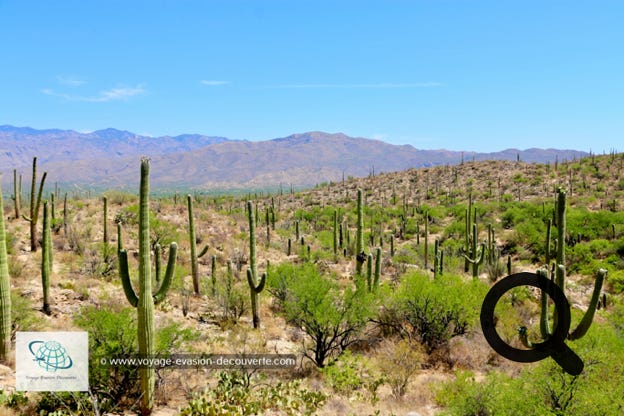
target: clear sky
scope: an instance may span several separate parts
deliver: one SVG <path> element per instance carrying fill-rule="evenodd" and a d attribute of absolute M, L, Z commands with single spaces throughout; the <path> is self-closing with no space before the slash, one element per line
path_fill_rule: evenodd
<path fill-rule="evenodd" d="M 624 1 L 407 0 L 403 1 L 292 0 L 66 1 L 0 0 L 0 124 L 88 131 L 111 127 L 154 136 L 193 133 L 251 140 L 265 140 L 311 130 L 337 132 L 429 149 L 494 151 L 506 148 L 555 147 L 600 152 L 624 148 Z"/>

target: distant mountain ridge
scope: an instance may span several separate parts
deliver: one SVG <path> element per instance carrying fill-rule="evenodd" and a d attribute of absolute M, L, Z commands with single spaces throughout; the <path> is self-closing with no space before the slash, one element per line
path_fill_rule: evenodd
<path fill-rule="evenodd" d="M 50 129 L 38 130 L 27 127 L 16 127 L 4 125 L 0 127 L 0 166 L 8 166 L 21 167 L 26 166 L 32 162 L 32 157 L 36 155 L 39 161 L 54 163 L 59 162 L 92 159 L 109 159 L 142 156 L 152 156 L 183 151 L 191 151 L 213 144 L 227 141 L 227 138 L 196 135 L 189 135 L 154 137 L 144 136 L 129 132 L 110 128 L 87 133 L 82 133 L 71 130 Z"/>
<path fill-rule="evenodd" d="M 342 133 L 309 132 L 258 142 L 231 140 L 222 137 L 187 134 L 176 136 L 150 137 L 113 129 L 100 130 L 90 133 L 54 129 L 38 130 L 27 127 L 0 126 L 0 170 L 4 172 L 4 182 L 8 184 L 13 167 L 18 169 L 25 177 L 29 176 L 33 155 L 38 157 L 40 171 L 48 171 L 49 181 L 86 187 L 107 188 L 134 188 L 138 182 L 138 161 L 141 156 L 151 157 L 151 182 L 153 187 L 182 187 L 202 190 L 236 188 L 259 188 L 289 184 L 297 186 L 308 186 L 323 182 L 340 180 L 344 176 L 364 176 L 372 172 L 384 172 L 447 164 L 456 164 L 464 161 L 494 159 L 515 161 L 517 157 L 526 162 L 564 161 L 585 156 L 585 151 L 549 149 L 507 150 L 492 153 L 440 150 L 419 150 L 410 145 L 393 145 L 377 140 L 350 137 Z"/>

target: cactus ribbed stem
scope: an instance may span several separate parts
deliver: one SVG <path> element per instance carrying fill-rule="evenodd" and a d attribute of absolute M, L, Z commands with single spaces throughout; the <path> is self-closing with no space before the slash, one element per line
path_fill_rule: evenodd
<path fill-rule="evenodd" d="M 382 251 L 381 247 L 376 249 L 375 264 L 375 268 L 373 282 L 373 291 L 376 292 L 378 291 L 381 274 L 381 263 Z"/>
<path fill-rule="evenodd" d="M 108 243 L 109 238 L 108 237 L 108 207 L 107 198 L 105 195 L 103 198 L 103 241 L 104 243 Z"/>
<path fill-rule="evenodd" d="M 30 217 L 21 216 L 30 223 L 30 238 L 31 252 L 37 252 L 37 230 L 36 230 L 44 185 L 47 174 L 45 171 L 42 177 L 37 195 L 35 199 L 36 189 L 36 173 L 37 175 L 36 164 L 37 159 L 35 156 L 33 159 L 32 180 L 31 184 L 30 207 Z"/>
<path fill-rule="evenodd" d="M 154 305 L 164 300 L 171 283 L 175 270 L 175 264 L 177 253 L 177 243 L 171 243 L 169 251 L 169 258 L 164 278 L 160 287 L 155 296 L 152 292 L 150 249 L 149 209 L 149 159 L 142 159 L 141 164 L 139 216 L 139 289 L 138 296 L 134 291 L 130 281 L 127 252 L 121 248 L 118 255 L 120 275 L 125 294 L 130 304 L 137 308 L 139 355 L 143 357 L 150 357 L 154 352 Z M 141 401 L 141 415 L 150 415 L 154 404 L 154 394 L 155 372 L 153 367 L 139 368 L 142 394 Z M 118 247 L 122 248 L 121 237 L 121 229 L 118 224 Z"/>
<path fill-rule="evenodd" d="M 14 190 L 13 201 L 14 199 L 15 218 L 18 219 L 21 217 L 20 211 L 21 209 L 21 193 L 18 184 L 17 170 L 15 168 L 13 171 Z M 21 174 L 20 176 L 20 181 L 21 179 Z"/>
<path fill-rule="evenodd" d="M 68 223 L 68 219 L 67 200 L 67 193 L 64 194 L 63 211 L 63 231 L 65 236 L 67 237 L 68 231 L 67 232 Z"/>
<path fill-rule="evenodd" d="M 425 212 L 424 219 L 425 230 L 424 233 L 424 267 L 427 271 L 428 267 L 428 237 L 429 231 L 428 233 L 429 221 L 428 212 Z"/>
<path fill-rule="evenodd" d="M 333 249 L 334 259 L 338 258 L 337 257 L 339 241 L 338 234 L 338 211 L 334 209 L 333 222 Z"/>
<path fill-rule="evenodd" d="M 362 190 L 358 188 L 357 193 L 357 221 L 356 244 L 356 275 L 361 275 L 363 263 L 365 259 L 365 255 L 363 251 L 363 213 Z"/>
<path fill-rule="evenodd" d="M 478 248 L 478 227 L 475 221 L 472 225 L 471 250 L 471 257 L 465 254 L 464 256 L 468 263 L 472 265 L 472 275 L 474 279 L 478 278 L 479 274 L 479 268 L 481 264 L 483 264 L 486 248 L 486 243 L 481 243 L 480 248 Z"/>
<path fill-rule="evenodd" d="M 257 329 L 260 325 L 260 322 L 258 306 L 258 294 L 261 293 L 264 288 L 267 276 L 267 273 L 263 273 L 261 277 L 258 279 L 256 256 L 256 238 L 255 233 L 256 223 L 253 210 L 252 201 L 247 201 L 247 208 L 250 232 L 250 265 L 247 271 L 247 278 L 250 290 L 252 313 L 252 319 L 253 327 Z"/>
<path fill-rule="evenodd" d="M 216 294 L 216 282 L 217 278 L 216 273 L 216 264 L 217 256 L 213 255 L 211 259 L 211 281 L 212 285 L 211 290 L 213 296 L 217 295 Z"/>
<path fill-rule="evenodd" d="M 12 327 L 11 320 L 11 307 L 10 284 L 10 279 L 8 267 L 8 260 L 6 242 L 6 235 L 4 219 L 4 215 L 0 215 L 0 362 L 7 364 L 11 347 L 11 331 Z M 4 213 L 3 206 L 2 192 L 1 185 L 1 174 L 0 177 L 0 213 Z M 16 193 L 16 198 L 19 199 L 17 192 Z"/>
<path fill-rule="evenodd" d="M 44 200 L 43 209 L 42 254 L 41 271 L 43 294 L 43 312 L 49 316 L 51 313 L 49 296 L 50 280 L 50 276 L 52 268 L 52 251 L 50 231 L 50 217 L 48 207 L 48 202 Z"/>
<path fill-rule="evenodd" d="M 187 202 L 189 222 L 189 236 L 191 263 L 191 270 L 193 286 L 195 295 L 200 295 L 199 268 L 198 259 L 207 253 L 209 247 L 207 244 L 198 255 L 197 253 L 196 242 L 196 235 L 194 223 L 193 206 L 192 196 L 188 193 L 187 198 Z"/>
<path fill-rule="evenodd" d="M 141 164 L 140 202 L 139 217 L 139 289 L 137 309 L 139 355 L 150 358 L 154 351 L 154 323 L 153 319 L 154 309 L 154 300 L 152 294 L 150 251 L 149 206 L 149 162 L 144 159 Z M 143 413 L 150 414 L 154 403 L 155 368 L 141 368 L 139 371 L 143 396 L 141 408 Z"/>
<path fill-rule="evenodd" d="M 369 253 L 366 258 L 367 266 L 367 287 L 369 292 L 372 292 L 373 288 L 373 282 L 372 284 L 373 274 L 373 255 Z"/>
<path fill-rule="evenodd" d="M 561 290 L 565 292 L 565 246 L 566 218 L 566 192 L 561 188 L 559 188 L 557 194 L 557 209 L 556 213 L 557 217 L 557 238 L 556 263 L 557 264 L 555 281 Z"/>

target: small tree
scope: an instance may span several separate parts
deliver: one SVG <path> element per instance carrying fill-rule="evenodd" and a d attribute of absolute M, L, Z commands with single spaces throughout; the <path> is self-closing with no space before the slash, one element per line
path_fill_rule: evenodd
<path fill-rule="evenodd" d="M 340 290 L 333 280 L 321 275 L 315 268 L 308 267 L 297 273 L 287 296 L 285 304 L 286 315 L 288 320 L 302 329 L 312 342 L 305 346 L 304 355 L 310 359 L 319 367 L 324 367 L 328 361 L 334 360 L 350 345 L 359 340 L 362 329 L 371 316 L 373 296 L 363 289 L 358 291 L 350 289 Z"/>

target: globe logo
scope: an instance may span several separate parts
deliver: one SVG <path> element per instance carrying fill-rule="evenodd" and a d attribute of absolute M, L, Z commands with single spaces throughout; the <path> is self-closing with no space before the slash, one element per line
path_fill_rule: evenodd
<path fill-rule="evenodd" d="M 36 341 L 29 342 L 28 347 L 31 353 L 35 357 L 34 361 L 36 361 L 40 367 L 49 372 L 56 372 L 57 370 L 68 369 L 72 367 L 73 363 L 64 346 L 60 343 L 56 341 Z"/>

